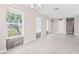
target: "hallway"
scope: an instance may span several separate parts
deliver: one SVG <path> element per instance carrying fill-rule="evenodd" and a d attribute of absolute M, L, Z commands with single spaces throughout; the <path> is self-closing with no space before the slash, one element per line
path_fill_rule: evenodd
<path fill-rule="evenodd" d="M 1 32 L 0 37 L 0 53 L 7 54 L 70 54 L 79 53 L 79 8 L 76 7 L 79 7 L 79 4 L 75 5 L 76 4 L 62 4 L 64 5 L 60 4 L 39 4 L 41 5 L 35 4 L 10 4 L 10 5 L 8 4 L 4 5 L 6 4 L 1 4 L 0 7 L 1 11 L 0 16 L 1 14 L 0 19 L 3 19 L 0 22 L 0 34 Z M 6 14 L 6 18 L 5 16 Z"/>
<path fill-rule="evenodd" d="M 61 34 L 49 34 L 48 36 L 44 38 L 40 38 L 25 44 L 11 49 L 6 52 L 6 54 L 13 54 L 17 53 L 16 54 L 22 53 L 25 54 L 23 53 L 30 54 L 74 54 L 72 53 L 76 54 L 79 53 L 79 38 L 76 37 L 72 35 L 67 35 L 63 34 L 65 35 Z"/>

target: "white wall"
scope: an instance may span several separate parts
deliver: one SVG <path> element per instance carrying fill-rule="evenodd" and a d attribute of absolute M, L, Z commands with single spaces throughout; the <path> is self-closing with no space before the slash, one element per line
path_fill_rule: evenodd
<path fill-rule="evenodd" d="M 42 22 L 41 27 L 41 33 L 42 35 L 40 36 L 45 37 L 46 35 L 46 18 L 47 20 L 46 16 L 42 15 L 40 16 L 42 17 L 41 24 Z"/>
<path fill-rule="evenodd" d="M 0 52 L 5 52 L 6 50 L 6 21 L 5 18 L 6 20 L 5 15 L 5 10 L 6 10 L 4 5 L 0 5 Z"/>
<path fill-rule="evenodd" d="M 79 15 L 76 15 L 74 18 L 74 35 L 79 36 Z"/>

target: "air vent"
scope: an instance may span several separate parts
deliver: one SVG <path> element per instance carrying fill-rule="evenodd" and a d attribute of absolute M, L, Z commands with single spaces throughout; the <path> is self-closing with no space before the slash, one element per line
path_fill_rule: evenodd
<path fill-rule="evenodd" d="M 55 8 L 52 10 L 58 10 L 60 8 Z"/>
<path fill-rule="evenodd" d="M 54 20 L 51 21 L 54 22 Z"/>
<path fill-rule="evenodd" d="M 62 20 L 64 19 L 60 19 L 58 20 Z"/>

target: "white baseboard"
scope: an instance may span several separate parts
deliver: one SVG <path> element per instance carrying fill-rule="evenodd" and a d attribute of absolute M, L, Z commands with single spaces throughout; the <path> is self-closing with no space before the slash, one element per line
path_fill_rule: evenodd
<path fill-rule="evenodd" d="M 79 37 L 79 34 L 73 34 L 78 37 Z"/>
<path fill-rule="evenodd" d="M 74 34 L 74 35 L 79 36 L 78 34 Z"/>
<path fill-rule="evenodd" d="M 30 40 L 26 41 L 25 40 L 23 44 L 25 44 L 34 40 L 46 37 L 46 35 L 43 35 L 45 36 L 41 36 L 40 38 L 34 38 Z"/>
<path fill-rule="evenodd" d="M 6 52 L 7 50 L 6 49 L 2 49 L 1 51 L 0 49 L 0 54 Z"/>

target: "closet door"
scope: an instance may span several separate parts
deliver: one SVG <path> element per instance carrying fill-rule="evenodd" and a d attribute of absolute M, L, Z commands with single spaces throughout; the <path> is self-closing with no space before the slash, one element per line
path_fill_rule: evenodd
<path fill-rule="evenodd" d="M 74 18 L 70 18 L 72 19 L 67 19 L 66 22 L 66 30 L 67 34 L 74 34 Z"/>
<path fill-rule="evenodd" d="M 59 22 L 59 27 L 58 30 L 59 28 L 59 33 L 64 33 L 64 20 L 62 19 L 63 20 L 59 20 L 58 24 Z"/>

